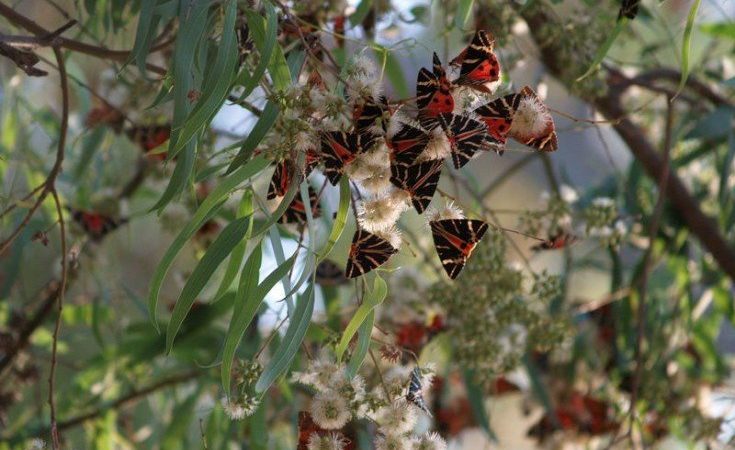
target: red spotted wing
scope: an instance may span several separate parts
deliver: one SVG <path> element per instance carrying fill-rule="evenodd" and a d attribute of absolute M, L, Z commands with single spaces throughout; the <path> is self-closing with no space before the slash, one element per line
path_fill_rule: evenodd
<path fill-rule="evenodd" d="M 293 160 L 287 158 L 277 163 L 270 182 L 266 198 L 270 200 L 285 195 L 291 182 L 291 179 L 296 170 Z M 303 177 L 307 177 L 319 161 L 318 156 L 315 151 L 309 150 L 306 154 L 306 159 Z"/>
<path fill-rule="evenodd" d="M 560 232 L 553 235 L 551 235 L 548 239 L 531 248 L 536 251 L 542 250 L 552 250 L 561 249 L 566 247 L 577 241 L 577 237 L 568 233 L 564 232 Z"/>
<path fill-rule="evenodd" d="M 460 65 L 460 75 L 454 84 L 468 86 L 484 92 L 491 92 L 486 84 L 498 81 L 500 77 L 500 65 L 494 51 L 494 36 L 483 30 L 478 30 L 470 44 L 459 56 L 452 61 L 452 65 Z"/>
<path fill-rule="evenodd" d="M 368 132 L 363 134 L 355 133 L 349 133 L 337 131 L 323 133 L 321 144 L 322 157 L 325 165 L 325 174 L 332 185 L 336 185 L 339 181 L 344 171 L 344 167 L 355 159 L 357 155 L 365 151 L 374 145 L 377 141 L 379 137 L 376 133 Z"/>
<path fill-rule="evenodd" d="M 460 219 L 446 219 L 442 220 L 431 221 L 430 224 L 436 249 L 441 262 L 446 272 L 451 279 L 455 279 L 459 274 L 465 265 L 472 252 L 487 230 L 488 226 L 485 222 L 480 220 Z"/>
<path fill-rule="evenodd" d="M 451 94 L 451 86 L 446 76 L 446 74 L 436 53 L 433 53 L 433 72 L 423 68 L 419 71 L 417 82 L 417 88 L 416 101 L 419 112 L 419 120 L 424 127 L 429 130 L 434 128 L 438 125 L 437 118 L 441 113 L 451 113 L 454 109 L 454 100 Z"/>
<path fill-rule="evenodd" d="M 298 192 L 284 213 L 279 219 L 279 223 L 285 224 L 290 223 L 297 223 L 301 224 L 307 222 L 306 206 L 302 200 L 301 196 Z M 316 192 L 310 187 L 308 188 L 309 194 L 309 201 L 311 205 L 313 217 L 318 217 L 321 215 L 321 211 Z"/>
<path fill-rule="evenodd" d="M 423 213 L 431 201 L 435 192 L 440 178 L 443 161 L 439 160 L 432 160 L 408 166 L 400 165 L 391 165 L 391 183 L 397 187 L 406 191 L 410 194 L 413 206 L 419 214 Z"/>
<path fill-rule="evenodd" d="M 154 125 L 152 126 L 138 126 L 130 128 L 126 131 L 127 136 L 134 142 L 140 146 L 144 153 L 148 153 L 165 143 L 170 138 L 171 130 L 170 125 Z M 166 158 L 166 153 L 159 153 L 150 156 L 153 158 L 161 160 Z"/>
<path fill-rule="evenodd" d="M 363 230 L 358 229 L 355 233 L 350 250 L 345 271 L 347 278 L 354 278 L 362 275 L 384 264 L 394 254 L 398 252 L 388 241 L 378 236 Z"/>
<path fill-rule="evenodd" d="M 451 145 L 452 159 L 454 166 L 458 169 L 465 165 L 477 152 L 482 150 L 487 147 L 492 138 L 488 135 L 486 126 L 483 123 L 465 116 L 452 114 L 440 114 L 439 121 Z"/>
<path fill-rule="evenodd" d="M 361 134 L 370 133 L 378 126 L 385 132 L 387 129 L 387 125 L 390 115 L 390 111 L 387 102 L 387 98 L 382 96 L 377 100 L 370 96 L 355 103 L 353 110 L 353 119 L 356 131 Z"/>
<path fill-rule="evenodd" d="M 474 111 L 486 125 L 489 134 L 494 140 L 498 141 L 498 152 L 502 154 L 505 143 L 513 121 L 513 117 L 517 109 L 521 99 L 519 94 L 514 93 L 499 98 L 479 107 Z"/>
<path fill-rule="evenodd" d="M 73 219 L 89 236 L 93 241 L 99 241 L 109 233 L 128 221 L 125 219 L 115 219 L 106 215 L 98 213 L 65 207 L 71 214 Z"/>
<path fill-rule="evenodd" d="M 394 165 L 398 165 L 405 166 L 414 164 L 419 155 L 424 151 L 429 141 L 429 135 L 423 130 L 407 124 L 403 124 L 397 133 L 386 140 L 386 142 L 390 150 L 391 159 Z"/>

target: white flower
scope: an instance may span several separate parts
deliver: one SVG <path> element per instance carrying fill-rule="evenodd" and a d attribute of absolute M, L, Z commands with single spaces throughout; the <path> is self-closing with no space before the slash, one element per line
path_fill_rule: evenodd
<path fill-rule="evenodd" d="M 563 200 L 567 203 L 573 203 L 577 201 L 579 197 L 575 189 L 565 184 L 562 184 L 559 189 L 559 193 L 562 200 Z"/>
<path fill-rule="evenodd" d="M 546 107 L 540 99 L 534 95 L 525 95 L 521 100 L 513 119 L 509 134 L 518 137 L 536 137 L 545 134 L 553 120 Z"/>
<path fill-rule="evenodd" d="M 409 206 L 405 203 L 397 203 L 396 198 L 392 195 L 388 195 L 370 200 L 363 200 L 357 207 L 359 226 L 369 232 L 374 233 L 387 230 L 394 226 L 400 216 Z"/>
<path fill-rule="evenodd" d="M 299 153 L 320 148 L 320 142 L 319 138 L 315 133 L 311 132 L 303 131 L 299 131 L 294 138 L 294 149 Z"/>
<path fill-rule="evenodd" d="M 381 435 L 376 438 L 374 442 L 375 450 L 411 450 L 412 443 L 410 438 L 406 436 L 402 436 L 398 435 L 389 434 L 387 435 Z"/>
<path fill-rule="evenodd" d="M 430 134 L 430 139 L 422 154 L 417 158 L 417 162 L 429 160 L 436 160 L 443 159 L 451 155 L 451 145 L 446 135 L 441 127 L 436 127 Z"/>
<path fill-rule="evenodd" d="M 319 357 L 311 361 L 304 372 L 292 372 L 292 380 L 301 384 L 310 386 L 321 392 L 327 391 L 332 389 L 335 383 L 339 383 L 346 379 L 344 365 L 339 365 L 333 362 L 330 355 L 326 352 L 322 352 Z"/>
<path fill-rule="evenodd" d="M 245 398 L 240 401 L 237 401 L 223 397 L 221 400 L 222 407 L 227 415 L 232 420 L 241 420 L 246 417 L 248 417 L 254 413 L 259 405 L 260 401 L 258 398 L 252 397 Z"/>
<path fill-rule="evenodd" d="M 30 449 L 33 450 L 41 450 L 46 448 L 46 443 L 43 439 L 39 438 L 35 438 L 31 440 L 30 445 Z"/>
<path fill-rule="evenodd" d="M 433 433 L 428 433 L 415 440 L 413 444 L 412 450 L 447 450 L 447 445 L 443 438 L 436 432 L 431 432 Z"/>
<path fill-rule="evenodd" d="M 612 236 L 614 230 L 609 226 L 606 225 L 601 227 L 594 227 L 590 228 L 588 233 L 590 236 L 597 237 L 606 238 Z"/>
<path fill-rule="evenodd" d="M 404 434 L 412 431 L 416 423 L 416 415 L 414 409 L 406 402 L 402 398 L 387 406 L 383 407 L 378 411 L 377 418 L 381 431 L 387 435 L 394 434 Z"/>
<path fill-rule="evenodd" d="M 601 208 L 609 208 L 615 205 L 615 203 L 613 199 L 608 197 L 598 197 L 593 200 L 592 203 L 593 206 Z"/>
<path fill-rule="evenodd" d="M 455 205 L 450 201 L 445 204 L 444 208 L 440 209 L 429 208 L 426 212 L 426 218 L 429 222 L 438 220 L 453 219 L 463 219 L 465 216 L 461 209 Z"/>
<path fill-rule="evenodd" d="M 614 228 L 616 233 L 621 236 L 622 236 L 628 233 L 628 228 L 626 224 L 621 220 L 617 220 L 614 224 Z"/>
<path fill-rule="evenodd" d="M 346 446 L 348 442 L 341 434 L 335 433 L 330 433 L 323 436 L 313 433 L 308 440 L 307 447 L 308 450 L 343 450 Z"/>
<path fill-rule="evenodd" d="M 330 430 L 339 429 L 345 426 L 352 416 L 347 400 L 334 390 L 330 390 L 323 392 L 317 393 L 313 399 L 311 405 L 310 412 L 315 423 L 321 428 Z"/>
<path fill-rule="evenodd" d="M 399 249 L 402 243 L 402 237 L 400 232 L 394 225 L 389 228 L 381 231 L 377 231 L 375 234 L 389 242 L 394 249 Z"/>

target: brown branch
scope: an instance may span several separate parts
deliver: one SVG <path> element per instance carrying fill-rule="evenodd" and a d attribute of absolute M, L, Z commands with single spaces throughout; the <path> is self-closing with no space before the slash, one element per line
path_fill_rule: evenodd
<path fill-rule="evenodd" d="M 58 37 L 57 42 L 59 47 L 96 57 L 121 62 L 125 62 L 131 57 L 131 50 L 112 50 L 105 47 L 92 45 L 71 39 Z M 0 15 L 6 18 L 9 22 L 30 32 L 38 36 L 45 36 L 50 33 L 44 28 L 31 19 L 19 13 L 6 4 L 0 3 Z M 167 40 L 152 47 L 150 52 L 155 52 L 167 47 L 171 44 L 172 40 Z M 166 70 L 157 66 L 148 64 L 147 66 L 149 70 L 160 75 L 166 75 Z"/>

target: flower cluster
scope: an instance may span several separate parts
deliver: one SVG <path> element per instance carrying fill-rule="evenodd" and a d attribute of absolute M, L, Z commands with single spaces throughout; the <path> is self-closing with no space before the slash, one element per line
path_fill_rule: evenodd
<path fill-rule="evenodd" d="M 257 409 L 260 404 L 260 398 L 254 393 L 254 386 L 260 376 L 263 368 L 257 361 L 249 362 L 237 360 L 232 372 L 233 395 L 229 397 L 223 397 L 221 401 L 222 406 L 228 417 L 233 420 L 240 420 L 253 414 Z"/>
<path fill-rule="evenodd" d="M 588 207 L 582 212 L 586 223 L 586 231 L 589 236 L 599 238 L 605 246 L 618 246 L 627 233 L 627 226 L 620 216 L 614 200 L 608 197 L 599 197 L 594 199 Z"/>

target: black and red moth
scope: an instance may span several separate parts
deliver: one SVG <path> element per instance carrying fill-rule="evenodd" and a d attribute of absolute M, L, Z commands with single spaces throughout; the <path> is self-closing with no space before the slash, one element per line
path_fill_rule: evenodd
<path fill-rule="evenodd" d="M 99 241 L 109 233 L 129 221 L 125 218 L 115 219 L 109 216 L 99 213 L 92 212 L 79 209 L 75 209 L 67 206 L 66 208 L 70 213 L 73 219 L 87 234 L 93 241 Z"/>
<path fill-rule="evenodd" d="M 443 161 L 439 160 L 432 160 L 408 166 L 400 165 L 395 164 L 391 165 L 391 175 L 390 182 L 395 186 L 402 189 L 410 194 L 412 203 L 417 212 L 421 214 L 426 210 L 434 195 L 440 178 Z"/>
<path fill-rule="evenodd" d="M 366 132 L 362 134 L 356 132 L 350 133 L 339 131 L 333 131 L 324 133 L 321 140 L 321 156 L 325 165 L 325 174 L 332 185 L 336 185 L 340 180 L 346 165 L 350 163 L 360 154 L 374 146 L 380 136 L 372 132 Z"/>
<path fill-rule="evenodd" d="M 403 124 L 398 132 L 386 140 L 386 144 L 390 150 L 390 157 L 393 165 L 406 166 L 412 165 L 425 149 L 429 141 L 429 135 L 423 130 L 408 124 Z"/>
<path fill-rule="evenodd" d="M 417 79 L 416 96 L 416 102 L 419 110 L 418 117 L 422 126 L 429 130 L 433 129 L 438 125 L 437 118 L 441 113 L 451 113 L 454 109 L 454 100 L 451 94 L 451 86 L 446 76 L 446 73 L 437 54 L 433 53 L 433 72 L 423 68 L 419 71 Z"/>
<path fill-rule="evenodd" d="M 368 96 L 360 101 L 356 101 L 352 111 L 355 130 L 358 134 L 370 133 L 375 129 L 376 123 L 382 128 L 383 132 L 387 132 L 387 126 L 390 115 L 390 110 L 385 96 L 381 96 L 376 101 L 372 96 Z"/>
<path fill-rule="evenodd" d="M 571 234 L 562 231 L 552 235 L 550 235 L 548 239 L 531 248 L 536 251 L 542 250 L 552 250 L 561 249 L 566 247 L 577 241 L 577 237 Z"/>
<path fill-rule="evenodd" d="M 354 234 L 353 239 L 348 257 L 345 273 L 347 278 L 354 278 L 362 275 L 380 266 L 389 260 L 392 255 L 399 251 L 388 242 L 388 241 L 374 234 L 368 232 L 364 230 L 358 229 Z"/>
<path fill-rule="evenodd" d="M 514 93 L 499 98 L 477 108 L 473 111 L 486 125 L 488 133 L 494 140 L 498 142 L 497 151 L 502 154 L 513 120 L 514 115 L 520 103 L 521 95 Z"/>
<path fill-rule="evenodd" d="M 478 30 L 475 34 L 469 46 L 462 51 L 455 59 L 451 61 L 451 65 L 460 65 L 460 75 L 454 84 L 466 86 L 485 92 L 489 93 L 490 90 L 487 84 L 498 81 L 500 77 L 500 65 L 494 51 L 494 37 L 489 33 L 483 30 Z"/>
<path fill-rule="evenodd" d="M 268 188 L 267 199 L 269 200 L 285 195 L 290 185 L 292 176 L 296 170 L 295 164 L 292 159 L 287 158 L 277 163 Z M 319 161 L 319 157 L 315 151 L 309 150 L 306 154 L 306 158 L 303 176 L 307 178 Z"/>
<path fill-rule="evenodd" d="M 279 223 L 285 224 L 294 223 L 302 224 L 307 222 L 306 207 L 298 191 L 296 195 L 284 213 L 279 219 Z M 315 218 L 321 216 L 321 210 L 316 192 L 309 185 L 308 189 L 309 195 L 309 200 L 312 210 L 312 217 Z"/>
<path fill-rule="evenodd" d="M 451 148 L 452 159 L 454 167 L 458 169 L 462 167 L 478 152 L 485 149 L 490 143 L 495 141 L 487 134 L 487 127 L 483 123 L 465 116 L 453 114 L 440 114 L 439 121 L 449 141 Z"/>
<path fill-rule="evenodd" d="M 149 126 L 138 126 L 132 127 L 126 130 L 127 136 L 134 142 L 139 145 L 145 154 L 149 153 L 169 140 L 171 132 L 171 125 L 151 125 Z M 166 158 L 166 153 L 160 153 L 159 154 L 151 155 L 151 157 L 162 160 Z"/>
<path fill-rule="evenodd" d="M 435 247 L 443 267 L 450 278 L 455 279 L 462 270 L 475 247 L 487 231 L 488 225 L 483 220 L 460 219 L 444 219 L 429 222 L 432 231 Z"/>

